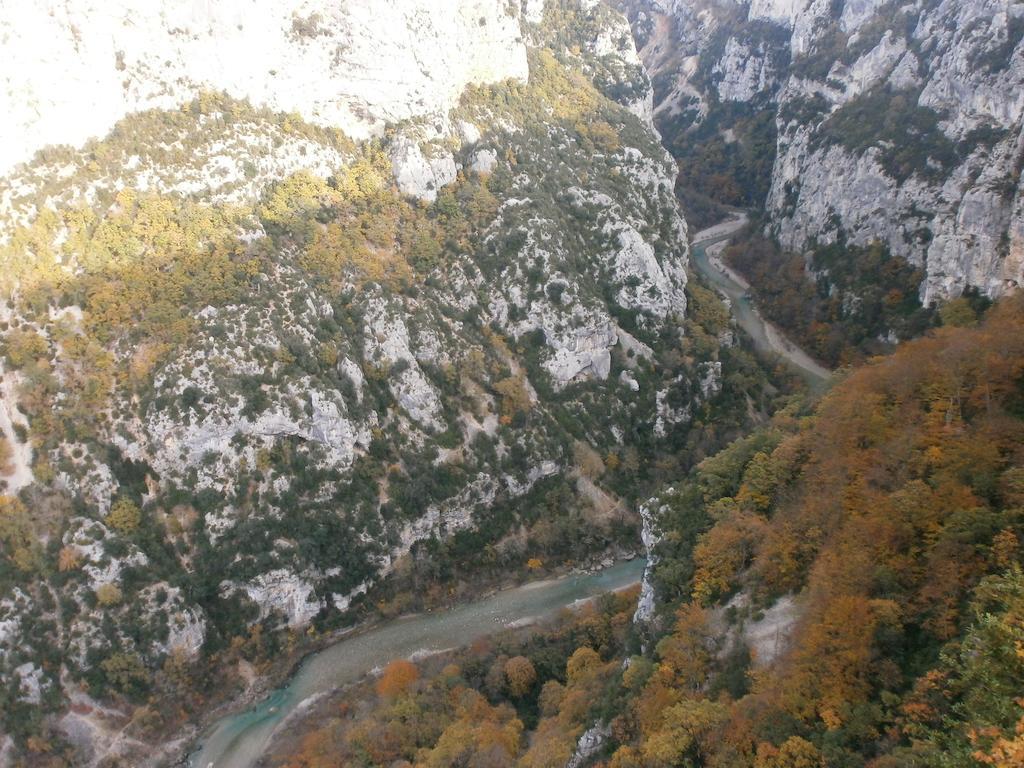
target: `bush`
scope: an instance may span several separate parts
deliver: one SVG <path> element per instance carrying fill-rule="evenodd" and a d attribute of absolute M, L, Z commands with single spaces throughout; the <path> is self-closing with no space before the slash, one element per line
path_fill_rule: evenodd
<path fill-rule="evenodd" d="M 110 583 L 106 583 L 99 586 L 95 591 L 97 602 L 100 606 L 107 607 L 113 606 L 119 604 L 123 598 L 123 594 L 120 588 L 114 584 Z"/>
<path fill-rule="evenodd" d="M 120 497 L 112 505 L 110 511 L 105 518 L 105 524 L 122 534 L 127 535 L 133 534 L 138 528 L 141 522 L 141 512 L 138 506 L 128 498 Z"/>

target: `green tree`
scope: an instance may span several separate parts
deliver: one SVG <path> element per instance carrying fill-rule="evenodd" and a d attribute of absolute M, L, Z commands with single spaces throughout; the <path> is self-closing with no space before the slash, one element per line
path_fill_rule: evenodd
<path fill-rule="evenodd" d="M 109 685 L 122 693 L 129 695 L 140 693 L 145 687 L 149 680 L 149 675 L 142 660 L 136 652 L 117 651 L 102 662 L 100 666 Z"/>

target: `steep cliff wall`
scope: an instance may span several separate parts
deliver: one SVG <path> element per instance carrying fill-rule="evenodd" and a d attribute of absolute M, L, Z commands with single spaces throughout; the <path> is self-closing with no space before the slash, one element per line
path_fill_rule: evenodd
<path fill-rule="evenodd" d="M 726 158 L 708 161 L 702 177 L 715 181 L 719 200 L 765 207 L 772 231 L 786 248 L 800 251 L 811 242 L 828 243 L 841 239 L 857 246 L 880 240 L 894 253 L 925 269 L 921 291 L 924 302 L 956 296 L 969 286 L 995 297 L 1024 282 L 1021 168 L 1024 163 L 1024 4 L 1011 0 L 919 0 L 910 4 L 877 0 L 756 0 L 752 2 L 643 0 L 627 3 L 658 91 L 657 116 L 670 141 L 700 143 Z M 744 201 L 728 185 L 767 192 L 762 200 Z M 683 164 L 697 162 L 683 152 Z"/>
<path fill-rule="evenodd" d="M 296 112 L 311 123 L 341 128 L 356 139 L 381 130 L 384 124 L 426 115 L 444 118 L 467 85 L 527 77 L 526 51 L 518 18 L 505 0 L 458 0 L 446 4 L 443 13 L 431 0 L 304 0 L 288 4 L 269 0 L 158 0 L 141 4 L 127 0 L 44 0 L 28 3 L 6 0 L 0 4 L 0 39 L 4 57 L 0 72 L 0 174 L 47 145 L 79 143 L 103 136 L 121 117 L 146 108 L 175 108 L 203 90 L 214 90 L 283 112 Z"/>

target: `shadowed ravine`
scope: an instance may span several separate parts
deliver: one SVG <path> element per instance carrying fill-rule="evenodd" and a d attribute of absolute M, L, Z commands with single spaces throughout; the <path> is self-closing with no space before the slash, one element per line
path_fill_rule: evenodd
<path fill-rule="evenodd" d="M 715 288 L 729 299 L 733 315 L 742 329 L 750 336 L 756 349 L 761 353 L 780 356 L 805 380 L 810 388 L 815 390 L 822 389 L 831 376 L 831 372 L 817 362 L 785 336 L 783 332 L 764 318 L 752 303 L 749 293 L 749 286 L 742 278 L 723 265 L 718 258 L 732 236 L 747 224 L 746 215 L 740 214 L 727 221 L 696 233 L 693 237 L 691 263 Z"/>
<path fill-rule="evenodd" d="M 276 728 L 310 699 L 352 682 L 395 659 L 467 645 L 478 638 L 515 625 L 550 616 L 563 608 L 607 592 L 622 589 L 640 581 L 644 566 L 643 559 L 634 559 L 593 574 L 571 576 L 539 582 L 500 592 L 475 602 L 451 610 L 405 617 L 384 623 L 367 631 L 342 640 L 311 656 L 304 662 L 286 687 L 274 691 L 256 706 L 217 721 L 203 734 L 199 748 L 188 759 L 189 768 L 249 768 L 255 765 L 270 743 Z"/>

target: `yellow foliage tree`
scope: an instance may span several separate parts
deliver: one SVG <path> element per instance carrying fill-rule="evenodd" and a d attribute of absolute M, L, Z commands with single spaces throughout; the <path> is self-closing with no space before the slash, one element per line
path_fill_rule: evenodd
<path fill-rule="evenodd" d="M 708 623 L 707 613 L 696 603 L 682 605 L 677 612 L 673 631 L 659 642 L 656 649 L 660 662 L 657 672 L 658 681 L 673 687 L 691 691 L 699 690 L 707 680 L 711 660 L 710 641 L 712 633 Z"/>
<path fill-rule="evenodd" d="M 524 376 L 520 374 L 511 376 L 494 383 L 494 389 L 502 397 L 501 404 L 501 415 L 511 418 L 518 413 L 528 413 L 532 406 L 531 400 Z"/>
<path fill-rule="evenodd" d="M 341 202 L 341 195 L 325 181 L 308 171 L 303 170 L 291 175 L 276 185 L 258 211 L 261 219 L 272 232 L 293 232 L 299 234 L 311 231 L 316 215 L 323 209 L 333 207 Z"/>
<path fill-rule="evenodd" d="M 48 356 L 49 346 L 45 338 L 32 329 L 17 329 L 9 332 L 6 336 L 5 351 L 8 359 L 14 368 L 21 368 L 38 359 Z"/>
<path fill-rule="evenodd" d="M 751 560 L 767 526 L 761 517 L 738 511 L 729 514 L 710 530 L 699 538 L 693 557 L 696 569 L 693 581 L 692 597 L 696 601 L 705 605 L 731 590 L 741 571 Z"/>
<path fill-rule="evenodd" d="M 729 710 L 725 704 L 705 699 L 687 699 L 665 710 L 661 727 L 644 740 L 641 749 L 646 765 L 652 768 L 669 768 L 682 764 L 688 753 L 699 754 L 701 750 L 701 740 L 727 719 Z"/>
<path fill-rule="evenodd" d="M 798 736 L 790 736 L 779 748 L 765 741 L 758 745 L 754 764 L 754 768 L 825 768 L 826 763 L 823 755 L 812 743 Z"/>
<path fill-rule="evenodd" d="M 601 666 L 602 662 L 597 652 L 585 646 L 576 650 L 568 660 L 566 670 L 568 684 L 572 686 L 582 682 L 597 671 Z"/>
<path fill-rule="evenodd" d="M 113 583 L 106 583 L 99 586 L 95 592 L 98 603 L 105 608 L 119 604 L 123 598 L 123 594 L 121 589 Z"/>
<path fill-rule="evenodd" d="M 517 656 L 508 660 L 505 665 L 504 672 L 509 692 L 516 698 L 521 698 L 530 692 L 537 679 L 537 673 L 531 661 L 524 656 Z"/>
<path fill-rule="evenodd" d="M 28 510 L 18 498 L 0 495 L 0 542 L 3 546 L 0 552 L 9 559 L 18 570 L 27 573 L 39 570 L 42 566 L 42 549 L 34 527 L 34 522 Z"/>
<path fill-rule="evenodd" d="M 138 506 L 127 497 L 119 497 L 112 505 L 110 510 L 105 519 L 107 525 L 122 534 L 129 535 L 137 530 L 141 522 L 141 512 Z"/>

